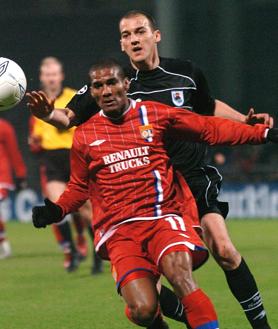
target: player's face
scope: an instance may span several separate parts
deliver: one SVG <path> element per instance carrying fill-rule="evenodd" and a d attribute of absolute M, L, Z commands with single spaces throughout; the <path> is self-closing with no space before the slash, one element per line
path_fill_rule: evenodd
<path fill-rule="evenodd" d="M 119 24 L 121 36 L 121 45 L 122 51 L 126 52 L 130 59 L 134 64 L 146 62 L 156 56 L 157 52 L 157 44 L 161 39 L 160 31 L 152 29 L 148 20 L 144 15 L 135 15 L 137 16 L 122 19 Z"/>
<path fill-rule="evenodd" d="M 91 81 L 91 93 L 94 98 L 99 106 L 104 112 L 107 115 L 111 117 L 117 117 L 123 113 L 128 106 L 129 102 L 126 93 L 128 89 L 129 82 L 126 78 L 122 78 L 117 67 L 113 67 L 111 68 L 107 68 L 99 69 L 95 70 L 90 73 Z"/>
<path fill-rule="evenodd" d="M 62 84 L 64 79 L 64 75 L 62 69 L 60 65 L 56 63 L 53 63 L 42 66 L 40 70 L 40 76 L 39 78 L 41 83 L 42 89 L 48 90 L 53 92 L 58 91 L 62 88 Z"/>

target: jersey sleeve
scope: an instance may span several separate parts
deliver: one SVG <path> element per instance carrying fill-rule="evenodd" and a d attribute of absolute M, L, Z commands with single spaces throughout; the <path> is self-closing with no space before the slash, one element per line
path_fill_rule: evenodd
<path fill-rule="evenodd" d="M 9 124 L 7 122 L 4 127 L 5 133 L 4 131 L 5 137 L 5 148 L 10 160 L 11 164 L 12 167 L 16 177 L 19 178 L 25 178 L 26 176 L 27 170 L 20 151 L 18 145 L 15 132 L 13 127 Z"/>
<path fill-rule="evenodd" d="M 65 190 L 60 197 L 56 203 L 61 207 L 63 211 L 63 215 L 73 212 L 77 211 L 86 201 L 89 197 L 88 187 L 88 183 L 89 173 L 88 164 L 86 160 L 86 151 L 79 142 L 75 132 L 71 153 L 71 157 L 70 161 L 71 167 L 71 173 L 70 180 Z"/>
<path fill-rule="evenodd" d="M 214 115 L 215 107 L 215 99 L 211 96 L 207 80 L 206 80 L 205 76 L 200 68 L 193 64 L 192 65 L 192 75 L 196 84 L 196 90 L 193 95 L 193 108 L 194 112 L 195 112 L 202 115 Z"/>
<path fill-rule="evenodd" d="M 193 142 L 204 142 L 210 145 L 229 145 L 252 144 L 261 144 L 265 142 L 265 133 L 268 126 L 261 124 L 257 124 L 253 126 L 217 117 L 209 116 L 202 116 L 185 110 L 170 108 L 170 124 L 169 128 L 170 134 L 176 138 L 183 139 Z"/>
<path fill-rule="evenodd" d="M 73 111 L 75 113 L 76 117 L 76 121 L 77 125 L 79 125 L 87 121 L 90 117 L 99 112 L 99 108 L 93 97 L 91 95 L 90 90 L 90 86 L 91 85 L 87 84 L 79 90 L 72 98 L 69 102 L 66 107 Z"/>

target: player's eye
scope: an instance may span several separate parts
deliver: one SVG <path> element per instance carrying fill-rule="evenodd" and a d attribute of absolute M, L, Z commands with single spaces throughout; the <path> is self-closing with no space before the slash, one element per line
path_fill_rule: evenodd
<path fill-rule="evenodd" d="M 124 33 L 121 35 L 122 39 L 126 39 L 129 35 L 128 33 Z"/>
<path fill-rule="evenodd" d="M 92 85 L 94 89 L 100 89 L 102 86 L 102 84 L 100 83 L 93 83 Z"/>
<path fill-rule="evenodd" d="M 139 34 L 143 34 L 147 31 L 145 29 L 141 28 L 136 32 Z"/>
<path fill-rule="evenodd" d="M 116 85 L 118 81 L 117 79 L 111 79 L 107 81 L 107 85 Z"/>

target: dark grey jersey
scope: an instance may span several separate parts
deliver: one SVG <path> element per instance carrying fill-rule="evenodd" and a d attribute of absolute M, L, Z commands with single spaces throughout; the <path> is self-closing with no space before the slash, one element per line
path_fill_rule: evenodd
<path fill-rule="evenodd" d="M 128 96 L 133 99 L 149 100 L 156 101 L 175 107 L 182 108 L 204 115 L 214 115 L 215 100 L 211 97 L 205 77 L 199 68 L 189 61 L 183 61 L 176 59 L 160 58 L 160 63 L 158 67 L 153 70 L 147 71 L 142 71 L 134 70 L 131 66 L 126 69 L 126 73 L 130 80 L 130 84 Z M 178 141 L 166 136 L 165 144 L 169 155 L 174 167 L 178 169 L 184 174 L 186 174 L 193 169 L 203 166 L 204 156 L 206 152 L 206 145 L 195 143 L 189 143 L 185 141 Z M 89 87 L 87 84 L 82 91 L 82 88 L 73 98 L 67 106 L 74 111 L 80 124 L 83 122 L 100 110 L 90 94 Z"/>

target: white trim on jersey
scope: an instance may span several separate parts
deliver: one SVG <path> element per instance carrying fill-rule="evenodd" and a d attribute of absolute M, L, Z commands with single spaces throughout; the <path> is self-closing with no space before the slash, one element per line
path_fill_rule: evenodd
<path fill-rule="evenodd" d="M 206 168 L 202 167 L 201 168 L 203 171 L 208 182 L 208 184 L 206 190 L 205 197 L 206 203 L 209 208 L 210 205 L 208 199 L 208 194 L 211 184 L 211 180 L 207 174 L 205 169 Z M 220 181 L 224 180 L 223 179 L 222 175 L 221 175 L 216 167 L 210 165 L 206 165 L 206 167 L 208 167 L 214 169 L 216 173 L 220 178 Z M 218 185 L 214 185 L 215 189 L 216 187 L 217 193 L 218 195 L 220 191 L 219 190 L 217 186 Z"/>
<path fill-rule="evenodd" d="M 162 184 L 161 180 L 161 176 L 158 170 L 154 170 L 153 172 L 155 177 L 155 186 L 157 194 L 156 199 L 157 197 L 157 202 L 155 205 L 155 212 L 157 216 L 161 216 L 162 214 L 161 207 L 160 203 L 162 202 L 164 198 Z"/>
<path fill-rule="evenodd" d="M 132 109 L 134 109 L 136 105 L 136 101 L 130 98 L 129 99 L 130 103 L 127 109 L 116 119 L 114 120 L 117 120 L 122 117 L 128 112 Z M 105 117 L 109 119 L 111 119 L 110 117 L 106 115 L 102 109 L 99 111 L 99 115 Z"/>
<path fill-rule="evenodd" d="M 219 176 L 221 183 L 223 179 L 223 177 L 220 173 L 216 167 L 210 165 L 206 165 L 206 167 L 209 167 L 215 170 L 217 175 Z M 219 190 L 216 184 L 215 186 L 217 190 L 217 194 L 219 194 L 220 191 Z"/>
<path fill-rule="evenodd" d="M 220 178 L 221 182 L 223 180 L 223 176 L 222 176 L 216 167 L 210 165 L 206 165 L 206 167 L 209 167 L 214 169 Z"/>
<path fill-rule="evenodd" d="M 184 245 L 189 248 L 189 249 L 193 251 L 196 250 L 195 245 L 191 243 L 188 241 L 179 241 L 181 242 L 176 242 L 168 245 L 161 251 L 156 261 L 156 264 L 159 265 L 160 260 L 165 252 L 170 248 L 174 246 L 180 245 Z M 205 248 L 204 251 L 206 250 Z"/>
<path fill-rule="evenodd" d="M 208 182 L 207 188 L 206 189 L 205 198 L 207 206 L 209 207 L 208 196 L 208 192 L 211 185 L 211 181 L 207 174 L 206 173 L 204 168 L 202 167 L 201 169 L 203 170 L 206 178 Z"/>
<path fill-rule="evenodd" d="M 139 110 L 141 115 L 140 118 L 141 116 L 141 121 L 143 125 L 148 126 L 149 124 L 148 116 L 147 111 L 147 109 L 145 105 L 141 105 L 143 106 L 140 106 Z M 150 136 L 151 137 L 147 137 L 146 139 L 148 142 L 152 142 L 153 140 L 154 139 Z"/>
<path fill-rule="evenodd" d="M 135 77 L 130 79 L 130 82 L 134 80 L 136 81 L 138 78 L 138 76 L 139 70 L 136 70 Z"/>
<path fill-rule="evenodd" d="M 196 87 L 197 89 L 195 81 L 191 78 L 188 76 L 180 74 L 167 71 L 160 66 L 157 67 L 163 71 L 163 72 L 171 75 L 178 76 L 185 78 L 186 78 L 192 82 L 194 85 L 196 90 Z"/>
<path fill-rule="evenodd" d="M 177 87 L 175 88 L 168 88 L 164 89 L 145 92 L 143 91 L 139 91 L 131 93 L 127 93 L 128 96 L 132 96 L 136 94 L 150 94 L 162 92 L 174 90 L 176 91 L 177 90 L 186 90 L 191 89 L 196 90 L 196 88 L 194 87 Z"/>
<path fill-rule="evenodd" d="M 96 252 L 98 252 L 101 246 L 115 233 L 119 226 L 123 225 L 123 224 L 135 221 L 146 221 L 157 220 L 162 219 L 166 217 L 173 216 L 175 217 L 179 215 L 175 214 L 165 214 L 167 215 L 148 217 L 136 217 L 127 219 L 109 228 L 103 235 L 97 244 L 95 248 L 96 250 Z"/>

